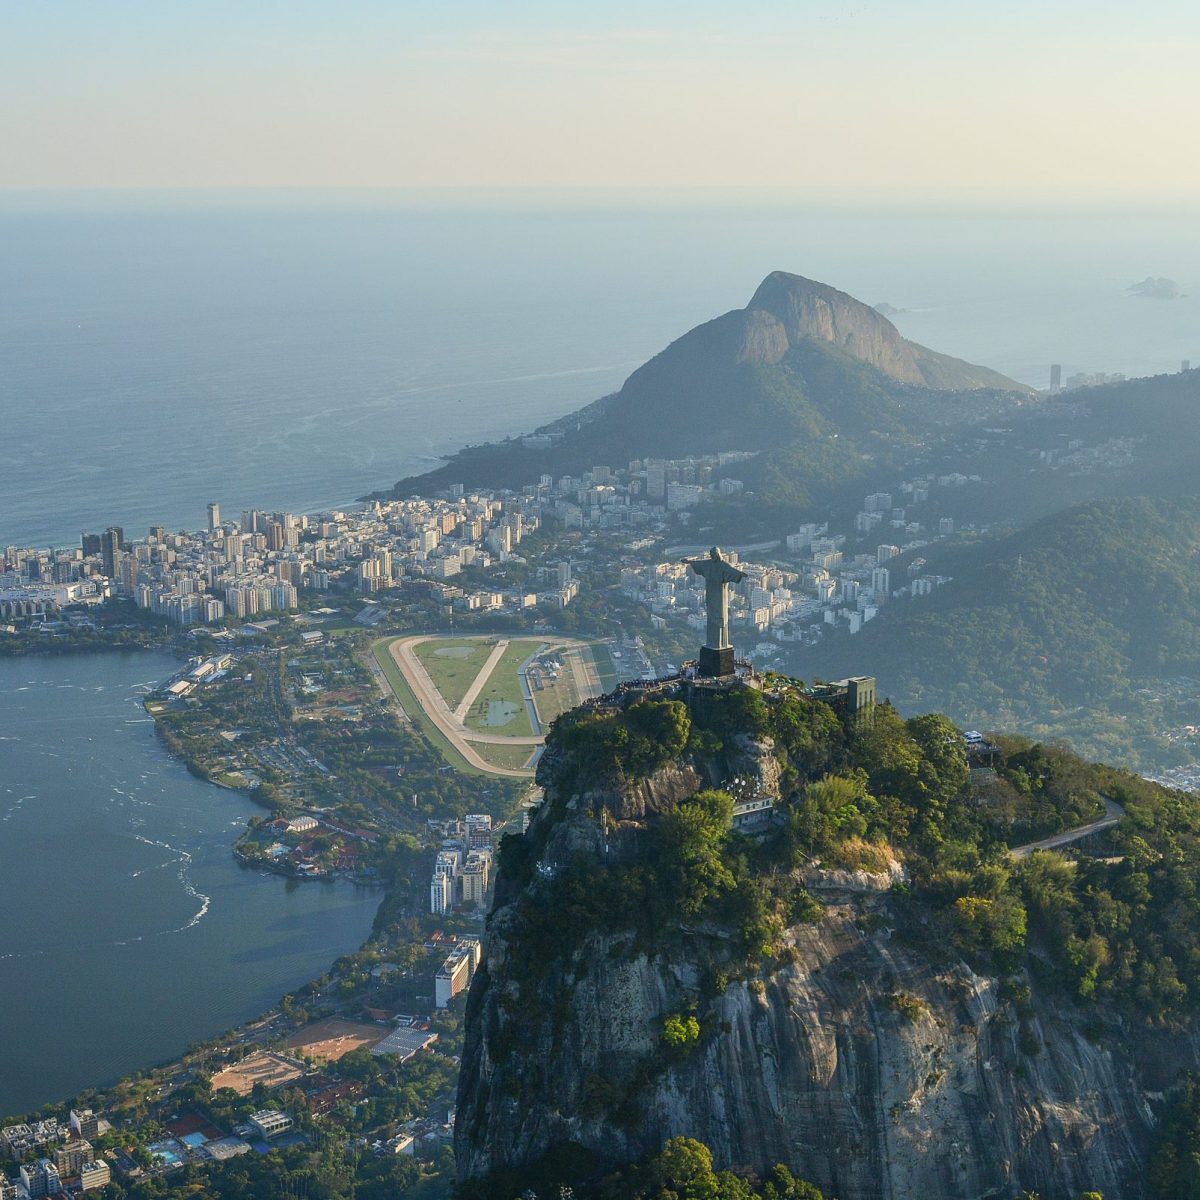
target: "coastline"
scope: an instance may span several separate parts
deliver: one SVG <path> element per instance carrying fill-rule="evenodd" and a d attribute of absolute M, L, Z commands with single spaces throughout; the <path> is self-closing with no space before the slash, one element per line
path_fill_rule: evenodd
<path fill-rule="evenodd" d="M 154 852 L 157 858 L 162 858 L 164 849 L 170 857 L 169 864 L 180 863 L 179 870 L 191 872 L 193 852 L 199 854 L 194 841 L 179 841 L 180 833 L 174 828 L 182 817 L 191 829 L 195 828 L 185 814 L 189 808 L 199 813 L 212 814 L 203 821 L 206 862 L 215 867 L 220 859 L 212 857 L 218 844 L 222 846 L 222 853 L 231 864 L 231 868 L 219 870 L 219 878 L 227 882 L 220 884 L 226 891 L 231 884 L 235 890 L 230 899 L 238 895 L 260 895 L 265 898 L 272 894 L 273 889 L 262 890 L 262 879 L 246 873 L 258 866 L 260 877 L 266 874 L 263 864 L 249 862 L 238 852 L 237 839 L 243 835 L 249 823 L 260 818 L 246 811 L 246 801 L 254 801 L 257 808 L 262 807 L 251 789 L 231 787 L 208 776 L 200 766 L 170 744 L 156 721 L 151 757 L 131 770 L 151 771 L 151 778 L 163 780 L 158 786 L 169 803 L 177 795 L 184 806 L 181 810 L 177 801 L 160 810 L 165 814 L 176 813 L 165 826 L 156 822 L 151 809 L 147 809 L 144 800 L 134 800 L 136 816 L 133 834 L 120 832 L 121 826 L 116 831 L 119 836 L 131 839 L 126 843 L 132 847 L 143 845 L 164 848 Z M 318 911 L 350 911 L 344 898 L 356 894 L 364 895 L 363 902 L 369 902 L 369 913 L 363 912 L 362 932 L 356 934 L 352 943 L 344 943 L 331 955 L 314 960 L 299 979 L 293 974 L 290 979 L 296 980 L 294 988 L 307 987 L 306 982 L 327 975 L 335 958 L 361 952 L 363 946 L 375 935 L 381 911 L 389 893 L 387 881 L 382 878 L 371 879 L 339 873 L 335 876 L 321 881 L 340 886 L 352 885 L 353 892 L 337 893 L 342 899 L 333 903 L 332 909 L 327 901 L 320 901 L 315 910 L 313 904 L 306 902 L 298 908 L 293 902 L 281 903 L 255 904 L 247 912 L 248 921 L 242 924 L 242 930 L 255 928 L 253 913 L 274 911 L 281 916 L 288 912 L 298 914 Z M 101 1089 L 106 1092 L 118 1090 L 130 1080 L 139 1078 L 176 1063 L 187 1056 L 196 1040 L 209 1041 L 213 1036 L 203 1027 L 192 1026 L 194 1032 L 189 1033 L 186 1014 L 182 1010 L 179 1018 L 182 1024 L 184 1044 L 180 1051 L 166 1054 L 160 1053 L 141 1060 L 144 1065 L 121 1065 L 111 1074 L 104 1070 L 89 1072 L 84 1076 L 85 1084 L 64 1084 L 61 1090 L 48 1091 L 37 1088 L 37 1098 L 30 1097 L 32 1103 L 13 1097 L 4 1105 L 4 1112 L 9 1114 L 58 1107 L 58 1100 L 67 1101 L 75 1090 L 88 1093 Z M 236 810 L 243 814 L 236 828 L 236 839 L 232 842 L 219 831 L 224 820 L 215 813 L 229 810 L 230 802 L 225 800 L 214 808 L 211 798 L 207 803 L 201 798 L 198 803 L 186 801 L 187 787 L 180 791 L 181 782 L 171 783 L 172 779 L 182 780 L 176 773 L 181 767 L 186 773 L 186 778 L 195 781 L 196 785 L 216 784 L 216 790 L 212 796 L 240 793 Z M 80 756 L 74 769 L 89 776 L 88 791 L 92 793 L 104 794 L 108 785 L 106 778 L 95 779 L 89 764 L 93 751 L 91 738 L 84 738 L 77 732 L 67 742 L 78 749 L 73 752 Z M 69 653 L 77 655 L 81 664 L 100 664 L 109 659 L 109 654 L 96 655 L 90 647 L 72 647 L 57 654 L 22 655 L 19 659 L 0 659 L 0 665 L 7 661 L 15 665 L 18 661 L 31 662 L 37 660 L 47 663 L 63 664 Z M 230 1030 L 236 1033 L 254 1025 L 262 1019 L 263 1014 L 277 1009 L 279 992 L 275 992 L 272 998 L 264 995 L 242 1019 L 218 1036 L 226 1036 Z M 141 655 L 134 655 L 134 650 L 148 650 L 160 656 L 168 655 L 177 666 L 181 657 L 170 645 L 147 645 L 135 647 L 114 645 L 105 648 L 109 651 L 127 651 L 135 663 Z M 136 866 L 132 873 L 135 880 L 140 875 L 149 881 L 156 877 L 155 857 L 147 861 L 143 854 L 140 860 L 144 865 Z M 208 913 L 208 896 L 202 896 L 201 910 L 182 925 L 198 925 L 202 921 L 205 929 L 213 918 Z M 237 996 L 251 992 L 255 989 L 244 969 L 237 993 L 226 996 L 226 1004 L 238 1005 Z M 137 933 L 133 936 L 118 934 L 117 947 L 128 947 L 155 935 L 153 921 L 150 934 Z M 285 871 L 277 869 L 270 873 L 275 877 L 288 879 L 288 889 L 273 894 L 281 897 L 290 893 L 295 885 L 306 880 L 290 875 Z M 269 962 L 279 952 L 272 948 L 278 939 L 276 934 L 261 943 L 261 952 L 267 956 L 264 961 Z M 314 929 L 315 946 L 329 940 L 332 932 L 324 918 L 321 929 Z M 19 942 L 15 948 L 11 947 L 7 957 L 21 959 L 32 953 L 50 953 L 46 951 L 21 950 Z M 211 952 L 212 941 L 211 936 L 204 940 L 203 948 L 197 947 L 196 953 L 203 955 Z M 107 1059 L 122 1053 L 115 1042 L 112 1049 L 104 1048 L 103 1057 Z M 118 960 L 128 960 L 133 949 L 120 949 L 115 953 Z M 315 899 L 326 890 L 305 888 L 302 893 Z M 90 962 L 94 954 L 91 947 L 86 941 L 81 944 L 87 955 L 83 961 Z M 22 1005 L 13 1010 L 12 1019 L 23 1024 Z M 137 1046 L 150 1043 L 139 1037 L 131 1045 L 132 1053 L 137 1054 Z M 29 740 L 19 736 L 14 740 L 16 745 L 27 749 Z M 107 678 L 113 673 L 103 668 L 89 673 Z M 96 1014 L 91 1020 L 102 1030 L 105 1018 Z M 223 910 L 227 920 L 233 912 L 227 899 Z M 117 717 L 120 725 L 127 726 L 141 723 Z M 55 756 L 70 762 L 73 756 L 54 751 Z M 20 1072 L 8 1071 L 11 1082 L 22 1077 Z M 169 1010 L 174 1002 L 165 993 L 163 1002 Z M 121 803 L 127 805 L 132 802 L 121 798 L 127 793 L 121 792 L 116 796 Z M 156 759 L 163 765 L 156 776 L 153 763 Z M 138 785 L 131 786 L 122 782 L 120 786 L 130 791 L 136 791 Z M 176 955 L 190 953 L 180 947 L 170 951 Z M 136 665 L 131 673 L 135 679 L 141 671 Z M 69 678 L 61 671 L 49 677 Z M 206 893 L 213 889 L 206 883 L 200 883 Z M 139 699 L 137 711 L 142 711 L 144 702 Z M 9 1116 L 2 1116 L 3 1124 L 10 1123 Z M 127 693 L 129 701 L 136 698 L 134 693 Z M 270 970 L 278 974 L 279 968 L 277 964 Z M 140 741 L 140 745 L 149 747 L 149 741 Z M 157 949 L 152 952 L 157 959 L 161 953 Z M 10 726 L 6 732 L 12 734 L 17 732 Z M 123 695 L 128 683 L 120 685 Z M 26 1037 L 36 1037 L 30 1029 Z M 92 691 L 89 682 L 84 691 Z M 15 810 L 9 805 L 9 817 Z M 72 1074 L 68 1067 L 62 1074 Z M 242 884 L 235 883 L 237 879 L 245 880 Z M 59 870 L 64 869 L 65 863 L 60 863 Z M 15 837 L 22 838 L 22 833 L 18 832 Z M 167 949 L 169 944 L 163 943 L 163 949 Z M 180 845 L 188 849 L 177 850 Z M 130 1040 L 126 1036 L 121 1042 Z M 147 986 L 154 986 L 147 980 Z M 286 986 L 293 986 L 290 980 Z M 289 950 L 290 957 L 295 951 Z M 161 1040 L 161 1032 L 157 1036 Z"/>

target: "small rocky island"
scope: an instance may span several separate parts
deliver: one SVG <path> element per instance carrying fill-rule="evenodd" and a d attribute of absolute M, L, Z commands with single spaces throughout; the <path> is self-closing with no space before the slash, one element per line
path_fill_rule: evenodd
<path fill-rule="evenodd" d="M 1184 293 L 1177 282 L 1168 278 L 1147 276 L 1144 280 L 1130 285 L 1127 290 L 1128 294 L 1136 297 L 1163 300 L 1174 300 L 1182 298 Z"/>

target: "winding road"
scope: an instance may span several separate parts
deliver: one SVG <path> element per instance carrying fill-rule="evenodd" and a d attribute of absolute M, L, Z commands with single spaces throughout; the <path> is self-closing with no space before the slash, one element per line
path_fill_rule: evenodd
<path fill-rule="evenodd" d="M 1107 797 L 1103 797 L 1105 809 L 1105 816 L 1089 824 L 1011 849 L 1009 854 L 1015 859 L 1023 859 L 1040 850 L 1054 850 L 1116 825 L 1125 815 L 1124 807 Z"/>

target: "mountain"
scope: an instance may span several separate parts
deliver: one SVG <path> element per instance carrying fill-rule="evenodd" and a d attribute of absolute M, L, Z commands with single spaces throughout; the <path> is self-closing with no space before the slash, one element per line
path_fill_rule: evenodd
<path fill-rule="evenodd" d="M 1004 739 L 985 782 L 969 777 L 965 742 L 944 717 L 902 719 L 886 704 L 859 716 L 781 676 L 723 686 L 680 683 L 630 690 L 558 719 L 538 771 L 546 796 L 527 833 L 502 840 L 484 958 L 468 997 L 454 1145 L 463 1197 L 555 1195 L 568 1186 L 580 1197 L 629 1195 L 607 1182 L 680 1136 L 708 1145 L 715 1168 L 763 1177 L 778 1163 L 840 1200 L 1097 1192 L 1137 1200 L 1152 1194 L 1166 1150 L 1155 1147 L 1162 1096 L 1200 1063 L 1200 940 L 1188 898 L 1200 863 L 1200 807 L 1194 799 L 1039 745 Z M 1126 816 L 1073 865 L 1052 852 L 1009 859 L 1004 845 L 1094 820 L 1108 798 Z M 775 817 L 753 837 L 734 829 L 730 780 L 742 798 L 771 799 Z M 1179 1145 L 1197 1133 L 1190 1109 L 1171 1127 Z"/>
<path fill-rule="evenodd" d="M 1031 390 L 991 370 L 942 355 L 906 340 L 885 316 L 841 291 L 796 275 L 775 271 L 763 281 L 745 308 L 726 313 L 686 333 L 630 376 L 620 391 L 538 431 L 551 445 L 529 446 L 519 439 L 463 451 L 444 468 L 397 484 L 398 495 L 460 481 L 470 485 L 517 486 L 537 479 L 542 472 L 582 471 L 599 462 L 622 466 L 633 458 L 713 453 L 732 449 L 763 452 L 803 446 L 800 483 L 864 472 L 866 463 L 922 442 L 938 429 L 1015 407 Z"/>
<path fill-rule="evenodd" d="M 1122 497 L 1091 502 L 1054 514 L 1008 536 L 951 550 L 931 560 L 928 569 L 952 580 L 920 601 L 893 602 L 856 637 L 830 638 L 802 654 L 805 674 L 833 678 L 869 665 L 882 690 L 908 712 L 933 706 L 972 726 L 1028 729 L 1042 736 L 1064 736 L 1087 751 L 1163 765 L 1167 751 L 1160 736 L 1166 727 L 1195 721 L 1186 702 L 1179 710 L 1145 689 L 1150 682 L 1200 674 L 1200 499 L 1193 497 Z"/>
<path fill-rule="evenodd" d="M 778 363 L 791 348 L 802 342 L 825 343 L 875 368 L 896 382 L 944 390 L 973 390 L 983 388 L 1016 391 L 1031 391 L 995 371 L 940 354 L 905 339 L 883 313 L 834 288 L 793 274 L 776 270 L 765 279 L 740 315 L 747 329 L 746 354 L 759 353 L 765 362 Z"/>

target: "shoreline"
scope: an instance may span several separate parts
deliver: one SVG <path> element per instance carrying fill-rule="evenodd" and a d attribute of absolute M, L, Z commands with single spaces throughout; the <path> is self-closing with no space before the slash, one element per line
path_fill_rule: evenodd
<path fill-rule="evenodd" d="M 266 1008 L 256 1007 L 243 1019 L 215 1033 L 189 1034 L 183 1026 L 184 1046 L 177 1052 L 132 1064 L 111 1075 L 90 1076 L 73 1090 L 57 1093 L 30 1106 L 23 1101 L 0 1114 L 0 1125 L 10 1125 L 20 1117 L 58 1109 L 81 1095 L 112 1093 L 124 1086 L 176 1068 L 206 1044 L 236 1040 L 280 1013 L 281 996 L 270 1002 Z M 358 954 L 378 935 L 380 916 L 391 893 L 390 884 L 383 878 L 371 879 L 340 872 L 318 878 L 317 882 L 377 892 L 370 905 L 370 922 L 362 937 L 298 981 L 283 997 L 302 991 L 327 975 L 337 959 Z M 155 756 L 185 768 L 192 779 L 238 795 L 240 800 L 252 802 L 261 811 L 264 807 L 252 788 L 233 786 L 210 776 L 201 765 L 172 743 L 159 721 L 155 720 Z M 150 651 L 182 662 L 183 653 L 168 640 L 164 643 L 129 645 L 62 646 L 55 654 L 46 647 L 36 647 L 19 655 L 10 656 L 13 662 L 29 658 L 60 660 L 67 655 L 79 655 L 82 660 L 99 653 Z M 234 840 L 224 849 L 235 862 L 239 873 L 257 868 L 260 875 L 271 875 L 290 884 L 308 882 L 315 878 L 294 874 L 276 865 L 252 860 L 240 852 L 239 843 L 253 821 L 260 818 L 247 812 Z M 143 712 L 148 693 L 138 697 Z M 155 830 L 155 836 L 166 836 L 170 831 Z"/>

